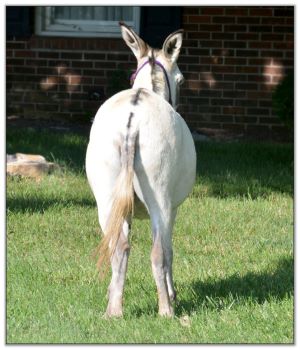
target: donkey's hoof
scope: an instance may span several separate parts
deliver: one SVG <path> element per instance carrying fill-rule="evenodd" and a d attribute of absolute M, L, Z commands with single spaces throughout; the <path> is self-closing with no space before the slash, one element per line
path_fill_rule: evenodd
<path fill-rule="evenodd" d="M 171 306 L 168 308 L 160 309 L 159 311 L 159 315 L 163 317 L 169 318 L 173 318 L 174 316 L 174 311 L 172 307 Z"/>
<path fill-rule="evenodd" d="M 121 318 L 123 317 L 123 313 L 122 309 L 114 308 L 108 308 L 105 313 L 103 317 L 103 318 L 107 319 L 116 318 Z"/>

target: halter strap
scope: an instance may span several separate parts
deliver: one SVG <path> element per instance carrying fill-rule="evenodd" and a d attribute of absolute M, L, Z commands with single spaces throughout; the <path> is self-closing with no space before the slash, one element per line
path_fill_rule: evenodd
<path fill-rule="evenodd" d="M 157 64 L 162 70 L 164 74 L 167 84 L 169 92 L 169 101 L 168 101 L 172 106 L 171 92 L 169 79 L 166 71 L 164 67 L 158 60 L 154 60 L 154 64 Z M 147 60 L 147 61 L 143 63 L 141 67 L 140 67 L 131 75 L 130 80 L 131 85 L 133 85 L 136 78 L 141 69 L 149 63 L 150 65 L 150 60 Z"/>

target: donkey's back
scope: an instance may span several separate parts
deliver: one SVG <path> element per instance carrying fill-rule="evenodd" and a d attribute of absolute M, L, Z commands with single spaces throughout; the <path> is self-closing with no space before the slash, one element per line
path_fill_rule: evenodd
<path fill-rule="evenodd" d="M 91 131 L 88 156 L 92 156 L 91 160 L 87 157 L 87 167 L 99 168 L 99 171 L 88 171 L 88 176 L 93 189 L 97 190 L 99 186 L 99 179 L 102 179 L 103 185 L 107 190 L 111 191 L 126 156 L 132 157 L 134 161 L 133 165 L 134 177 L 134 191 L 150 213 L 151 205 L 150 194 L 150 187 L 155 188 L 157 193 L 152 193 L 151 197 L 156 197 L 156 201 L 163 200 L 167 194 L 167 204 L 175 208 L 184 200 L 191 190 L 195 179 L 195 150 L 193 141 L 189 130 L 181 116 L 161 97 L 149 90 L 142 88 L 122 91 L 105 102 L 96 115 Z M 123 152 L 127 148 L 132 152 L 128 155 Z M 99 198 L 104 198 L 102 190 Z M 104 182 L 105 172 L 107 173 L 107 178 Z"/>

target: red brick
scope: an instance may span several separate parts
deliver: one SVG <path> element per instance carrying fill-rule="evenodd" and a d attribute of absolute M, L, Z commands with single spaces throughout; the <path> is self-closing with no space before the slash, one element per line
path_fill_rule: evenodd
<path fill-rule="evenodd" d="M 224 8 L 222 7 L 203 7 L 201 10 L 201 14 L 204 15 L 222 15 L 224 12 Z"/>
<path fill-rule="evenodd" d="M 106 54 L 102 53 L 91 53 L 87 52 L 89 53 L 84 53 L 84 59 L 91 60 L 104 60 L 106 58 Z"/>
<path fill-rule="evenodd" d="M 187 32 L 198 31 L 198 24 L 193 23 L 193 24 L 186 23 L 183 25 L 185 30 L 185 36 Z M 186 42 L 186 40 L 183 41 Z"/>
<path fill-rule="evenodd" d="M 196 15 L 200 14 L 201 10 L 201 8 L 199 7 L 184 7 L 183 10 L 183 14 L 186 15 Z"/>
<path fill-rule="evenodd" d="M 30 67 L 18 66 L 14 66 L 13 71 L 14 73 L 27 74 L 35 74 L 35 70 L 36 71 L 34 67 Z"/>
<path fill-rule="evenodd" d="M 231 106 L 224 106 L 223 109 L 223 113 L 226 114 L 230 114 L 234 115 L 238 114 L 239 115 L 243 115 L 245 113 L 245 109 L 243 107 Z"/>
<path fill-rule="evenodd" d="M 46 66 L 48 65 L 48 61 L 47 60 L 33 59 L 26 59 L 26 65 L 33 66 Z"/>
<path fill-rule="evenodd" d="M 38 57 L 41 58 L 56 59 L 60 58 L 59 57 L 59 53 L 58 52 L 42 51 L 40 52 L 38 52 Z"/>
<path fill-rule="evenodd" d="M 199 41 L 197 40 L 184 40 L 184 48 L 193 47 L 198 47 Z"/>
<path fill-rule="evenodd" d="M 17 57 L 25 57 L 23 58 L 30 57 L 35 57 L 36 55 L 37 54 L 33 51 L 27 50 L 17 50 L 14 52 L 14 56 Z"/>
<path fill-rule="evenodd" d="M 290 8 L 282 8 L 274 9 L 274 16 L 284 16 L 282 17 L 292 16 L 290 17 L 294 16 L 294 8 L 292 7 L 288 7 Z"/>
<path fill-rule="evenodd" d="M 246 48 L 247 43 L 244 41 L 239 41 L 235 40 L 237 41 L 224 41 L 224 47 L 227 48 Z"/>
<path fill-rule="evenodd" d="M 106 55 L 108 60 L 119 61 L 128 61 L 129 59 L 129 55 L 127 54 L 114 53 L 110 53 Z"/>
<path fill-rule="evenodd" d="M 201 24 L 199 30 L 202 31 L 206 31 L 213 32 L 222 31 L 222 25 L 212 24 Z"/>
<path fill-rule="evenodd" d="M 247 97 L 250 99 L 255 99 L 253 100 L 260 99 L 270 99 L 272 96 L 271 92 L 265 91 L 258 91 L 260 92 L 254 91 L 248 91 L 247 93 Z"/>
<path fill-rule="evenodd" d="M 272 32 L 274 27 L 273 27 L 269 25 L 250 25 L 249 28 L 249 32 L 253 32 L 266 33 L 270 33 Z"/>
<path fill-rule="evenodd" d="M 188 35 L 188 39 L 210 39 L 210 31 L 206 31 L 208 32 L 189 32 Z"/>
<path fill-rule="evenodd" d="M 233 121 L 233 116 L 227 115 L 212 115 L 211 117 L 211 121 L 214 122 L 220 122 L 228 124 L 229 123 L 233 123 L 234 119 Z"/>
<path fill-rule="evenodd" d="M 276 32 L 281 33 L 294 33 L 294 27 L 292 26 L 273 26 L 273 32 L 276 33 Z"/>
<path fill-rule="evenodd" d="M 280 124 L 281 122 L 279 118 L 273 117 L 259 117 L 259 123 L 262 124 Z"/>
<path fill-rule="evenodd" d="M 235 67 L 234 66 L 224 65 L 213 65 L 211 69 L 212 72 L 221 73 L 233 73 L 235 69 Z"/>
<path fill-rule="evenodd" d="M 256 124 L 258 119 L 257 117 L 251 116 L 235 116 L 234 118 L 236 123 L 240 123 L 247 124 L 245 123 L 252 124 Z"/>
<path fill-rule="evenodd" d="M 214 32 L 216 33 L 212 33 L 212 39 L 215 40 L 234 40 L 234 33 L 230 33 Z"/>
<path fill-rule="evenodd" d="M 283 51 L 279 50 L 261 50 L 260 55 L 261 53 L 261 57 L 270 57 L 272 58 L 277 57 L 277 58 L 279 57 L 283 57 Z"/>
<path fill-rule="evenodd" d="M 61 58 L 64 59 L 70 59 L 68 60 L 79 59 L 77 60 L 83 59 L 83 55 L 82 53 L 72 52 L 62 52 L 61 54 Z"/>
<path fill-rule="evenodd" d="M 255 57 L 259 55 L 259 51 L 257 50 L 236 50 L 236 56 L 239 57 Z"/>
<path fill-rule="evenodd" d="M 260 22 L 260 18 L 258 17 L 238 17 L 237 20 L 237 24 L 259 24 Z"/>
<path fill-rule="evenodd" d="M 276 33 L 272 33 L 270 34 L 271 33 L 265 34 L 266 33 L 261 33 L 261 40 L 279 41 L 283 40 L 284 36 L 285 35 L 277 33 L 275 34 Z"/>
<path fill-rule="evenodd" d="M 209 55 L 209 50 L 205 49 L 196 48 L 196 49 L 191 48 L 189 49 L 188 50 L 188 55 L 205 56 Z M 182 56 L 181 59 L 183 58 Z M 195 63 L 195 58 L 194 61 Z M 183 60 L 182 62 L 184 62 Z"/>
<path fill-rule="evenodd" d="M 250 16 L 272 16 L 273 14 L 273 9 L 271 8 L 250 8 Z"/>
<path fill-rule="evenodd" d="M 255 66 L 251 66 L 245 65 L 243 66 L 236 66 L 235 69 L 236 73 L 258 73 L 259 71 L 259 67 Z"/>
<path fill-rule="evenodd" d="M 247 80 L 247 76 L 244 74 L 224 74 L 223 79 L 225 81 L 245 81 Z"/>
<path fill-rule="evenodd" d="M 245 25 L 224 25 L 224 31 L 227 32 L 243 32 L 247 31 L 247 26 Z"/>
<path fill-rule="evenodd" d="M 93 68 L 93 62 L 89 61 L 72 61 L 71 66 L 74 68 Z"/>
<path fill-rule="evenodd" d="M 236 57 L 225 57 L 225 64 L 232 65 L 246 65 L 247 61 L 247 59 L 246 58 Z"/>
<path fill-rule="evenodd" d="M 277 24 L 277 25 L 281 24 L 281 25 L 285 24 L 285 18 L 275 17 L 271 16 L 273 17 L 265 17 L 261 18 L 261 24 L 264 25 L 264 24 L 273 25 Z"/>
<path fill-rule="evenodd" d="M 56 75 L 56 73 L 54 69 L 49 67 L 38 67 L 37 70 L 37 74 L 47 75 L 51 75 L 52 76 Z"/>
<path fill-rule="evenodd" d="M 246 91 L 238 90 L 226 90 L 222 91 L 222 97 L 227 98 L 232 98 L 236 99 L 245 98 L 246 96 Z"/>
<path fill-rule="evenodd" d="M 266 49 L 271 48 L 272 43 L 268 41 L 256 41 L 252 42 L 249 42 L 248 44 L 250 49 Z"/>
<path fill-rule="evenodd" d="M 245 130 L 245 126 L 244 125 L 234 124 L 227 123 L 223 125 L 223 127 L 224 129 L 233 130 L 236 132 L 239 131 L 239 132 L 243 132 Z"/>
<path fill-rule="evenodd" d="M 201 41 L 201 47 L 206 48 L 217 48 L 222 47 L 222 41 L 215 41 L 212 40 L 208 41 Z"/>
<path fill-rule="evenodd" d="M 216 105 L 219 106 L 230 106 L 234 104 L 234 100 L 232 99 L 228 99 L 222 98 L 214 99 L 215 98 L 211 99 L 211 105 L 216 106 Z"/>
<path fill-rule="evenodd" d="M 283 42 L 273 42 L 273 47 L 274 49 L 285 50 L 294 50 L 294 44 L 293 42 L 285 41 Z"/>
<path fill-rule="evenodd" d="M 188 22 L 191 23 L 210 23 L 211 21 L 211 17 L 209 16 L 192 15 L 191 15 L 189 16 L 188 17 Z"/>
<path fill-rule="evenodd" d="M 83 71 L 83 75 L 90 76 L 100 77 L 104 76 L 105 71 L 104 70 L 92 69 L 86 69 L 84 70 Z"/>
<path fill-rule="evenodd" d="M 6 43 L 6 49 L 23 50 L 25 49 L 25 42 L 8 41 Z"/>
<path fill-rule="evenodd" d="M 236 17 L 230 16 L 214 16 L 212 22 L 215 23 L 222 24 L 235 23 L 236 21 Z"/>
<path fill-rule="evenodd" d="M 262 58 L 249 58 L 248 63 L 250 65 L 265 65 L 266 63 L 266 59 Z"/>
<path fill-rule="evenodd" d="M 256 90 L 258 89 L 258 85 L 255 83 L 244 82 L 240 82 L 236 83 L 236 85 L 237 90 L 238 89 L 245 90 Z"/>
<path fill-rule="evenodd" d="M 241 16 L 247 16 L 248 14 L 248 8 L 239 7 L 233 8 L 235 7 L 227 7 L 229 8 L 225 8 L 225 13 L 226 15 Z"/>
<path fill-rule="evenodd" d="M 236 35 L 236 39 L 239 40 L 258 40 L 259 38 L 259 34 L 255 33 L 250 33 L 246 32 L 248 33 L 237 33 Z"/>
<path fill-rule="evenodd" d="M 247 75 L 247 81 L 256 82 L 265 82 L 269 79 L 267 79 L 268 77 L 264 75 L 258 75 L 255 74 L 251 75 Z"/>
<path fill-rule="evenodd" d="M 7 58 L 6 61 L 6 65 L 13 65 L 20 66 L 24 66 L 25 60 L 20 58 L 16 59 L 12 58 Z"/>

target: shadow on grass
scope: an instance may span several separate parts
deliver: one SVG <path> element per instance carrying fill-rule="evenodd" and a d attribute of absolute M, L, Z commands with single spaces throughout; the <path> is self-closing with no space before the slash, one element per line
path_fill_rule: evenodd
<path fill-rule="evenodd" d="M 19 129 L 11 129 L 7 130 L 6 145 L 8 154 L 16 153 L 17 152 L 22 153 L 39 154 L 44 156 L 49 161 L 56 162 L 60 165 L 67 168 L 76 173 L 82 172 L 84 170 L 86 150 L 89 136 L 72 133 L 61 133 L 44 130 L 36 130 L 32 128 L 21 128 Z"/>
<path fill-rule="evenodd" d="M 253 199 L 260 196 L 267 196 L 272 192 L 278 192 L 293 195 L 293 144 L 234 143 L 196 142 L 197 156 L 197 182 L 192 194 L 193 197 L 214 196 L 222 198 L 227 197 L 238 197 L 249 196 Z M 71 133 L 56 133 L 52 131 L 24 128 L 7 130 L 7 153 L 21 152 L 26 153 L 37 153 L 45 156 L 47 160 L 56 162 L 74 172 L 79 173 L 84 171 L 85 157 L 88 140 L 88 136 Z"/>
<path fill-rule="evenodd" d="M 265 197 L 274 192 L 293 195 L 293 181 L 294 164 L 293 160 L 294 154 L 292 144 L 234 143 L 205 143 L 196 143 L 197 156 L 197 182 L 192 193 L 193 197 L 213 196 L 222 198 L 231 197 L 249 197 L 254 199 L 260 196 Z"/>
<path fill-rule="evenodd" d="M 9 211 L 23 213 L 43 213 L 49 209 L 56 207 L 60 207 L 60 208 L 64 207 L 77 206 L 85 208 L 87 207 L 96 208 L 96 204 L 94 200 L 90 199 L 71 199 L 67 200 L 59 198 L 39 198 L 35 197 L 35 198 L 30 197 L 26 198 L 22 197 L 16 197 L 7 199 L 7 210 Z"/>
<path fill-rule="evenodd" d="M 188 286 L 186 285 L 178 286 L 178 290 L 189 290 L 189 299 L 181 299 L 180 295 L 177 303 L 176 314 L 179 316 L 183 314 L 189 314 L 209 308 L 219 310 L 228 308 L 231 303 L 240 302 L 247 299 L 261 304 L 268 300 L 272 297 L 280 300 L 289 294 L 293 294 L 294 276 L 294 262 L 292 258 L 285 257 L 279 261 L 274 272 L 249 273 L 244 276 L 240 276 L 234 275 L 227 278 L 215 281 L 194 281 Z"/>

